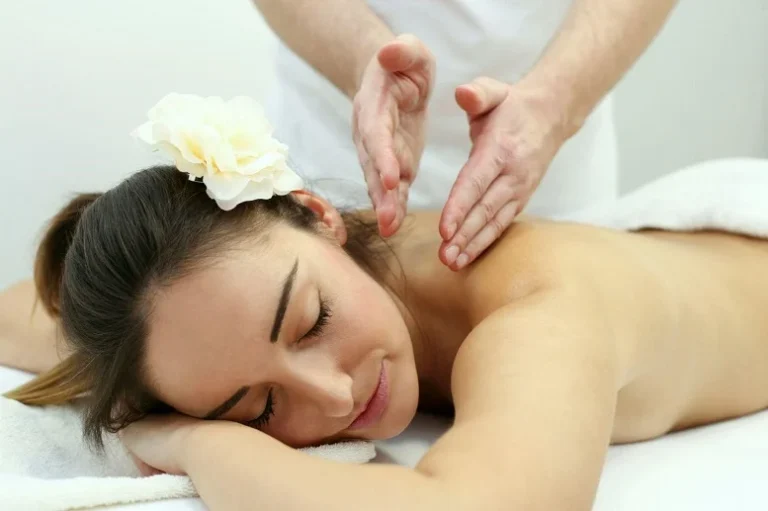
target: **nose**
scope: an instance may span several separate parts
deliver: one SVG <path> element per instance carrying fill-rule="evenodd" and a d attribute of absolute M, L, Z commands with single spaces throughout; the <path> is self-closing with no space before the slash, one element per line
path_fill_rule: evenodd
<path fill-rule="evenodd" d="M 312 355 L 305 353 L 302 357 L 296 360 L 291 371 L 291 379 L 296 392 L 319 408 L 325 416 L 334 418 L 345 417 L 352 413 L 354 408 L 353 381 L 349 375 L 338 367 L 333 358 L 326 353 L 316 353 Z"/>

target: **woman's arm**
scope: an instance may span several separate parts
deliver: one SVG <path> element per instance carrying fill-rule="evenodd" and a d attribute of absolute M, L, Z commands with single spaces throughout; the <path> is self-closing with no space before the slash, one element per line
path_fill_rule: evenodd
<path fill-rule="evenodd" d="M 612 427 L 615 401 L 623 363 L 612 339 L 612 331 L 603 322 L 586 289 L 578 293 L 542 291 L 487 318 L 466 340 L 454 365 L 453 388 L 458 413 L 454 427 L 436 443 L 414 470 L 405 467 L 382 465 L 348 465 L 312 458 L 244 426 L 220 422 L 190 422 L 190 428 L 180 428 L 163 421 L 133 425 L 126 432 L 126 444 L 144 461 L 161 469 L 188 473 L 211 511 L 260 508 L 264 510 L 313 509 L 320 510 L 409 509 L 422 511 L 520 509 L 553 509 L 588 510 L 593 499 Z M 177 454 L 161 454 L 172 445 L 178 445 Z"/>
<path fill-rule="evenodd" d="M 353 97 L 359 87 L 362 74 L 370 60 L 383 45 L 393 39 L 394 35 L 382 20 L 361 0 L 253 0 L 272 29 L 295 53 L 312 66 L 349 97 Z"/>
<path fill-rule="evenodd" d="M 595 292 L 585 278 L 579 288 L 538 291 L 506 309 L 499 310 L 482 322 L 462 345 L 453 368 L 452 391 L 457 413 L 454 426 L 427 454 L 418 467 L 421 471 L 434 474 L 451 486 L 464 487 L 469 491 L 460 493 L 464 509 L 583 510 L 591 509 L 613 427 L 616 399 L 629 365 L 627 353 L 617 348 L 615 337 L 620 330 L 605 321 Z"/>
<path fill-rule="evenodd" d="M 46 312 L 41 304 L 36 304 L 37 296 L 33 281 L 23 281 L 5 290 L 0 293 L 0 364 L 9 366 L 36 373 L 48 370 L 61 360 L 57 342 L 57 324 Z"/>
<path fill-rule="evenodd" d="M 403 466 L 378 464 L 355 465 L 314 458 L 285 446 L 272 438 L 239 425 L 233 425 L 230 432 L 220 431 L 216 434 L 200 429 L 196 436 L 191 436 L 185 471 L 192 479 L 202 499 L 212 511 L 261 510 L 374 511 L 402 510 L 407 511 L 446 511 L 453 508 L 450 499 L 452 492 L 437 479 Z"/>

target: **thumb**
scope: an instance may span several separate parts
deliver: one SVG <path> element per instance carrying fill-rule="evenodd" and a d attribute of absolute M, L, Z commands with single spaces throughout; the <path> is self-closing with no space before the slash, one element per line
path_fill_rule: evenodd
<path fill-rule="evenodd" d="M 505 83 L 489 78 L 482 77 L 474 79 L 470 84 L 458 86 L 455 92 L 455 98 L 458 104 L 470 117 L 474 117 L 482 115 L 492 110 L 506 99 L 508 92 L 508 87 Z"/>
<path fill-rule="evenodd" d="M 380 64 L 386 71 L 393 72 L 403 72 L 427 67 L 432 59 L 430 52 L 420 40 L 412 35 L 407 34 L 396 37 L 396 39 L 384 45 L 378 52 L 378 59 Z"/>

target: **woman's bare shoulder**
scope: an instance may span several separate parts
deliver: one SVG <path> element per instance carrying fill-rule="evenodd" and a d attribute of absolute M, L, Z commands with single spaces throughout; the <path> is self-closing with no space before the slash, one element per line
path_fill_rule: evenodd
<path fill-rule="evenodd" d="M 509 304 L 541 289 L 571 285 L 590 280 L 592 274 L 603 275 L 622 266 L 621 255 L 625 246 L 634 242 L 623 233 L 578 224 L 555 222 L 536 219 L 522 219 L 515 222 L 497 242 L 467 270 L 467 284 L 468 296 L 476 309 L 476 314 L 483 317 L 498 308 Z"/>

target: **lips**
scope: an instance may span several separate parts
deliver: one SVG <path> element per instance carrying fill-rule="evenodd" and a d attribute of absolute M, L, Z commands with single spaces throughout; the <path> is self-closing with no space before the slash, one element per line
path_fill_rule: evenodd
<path fill-rule="evenodd" d="M 361 429 L 372 425 L 378 422 L 386 409 L 389 399 L 389 392 L 387 374 L 383 362 L 382 363 L 378 383 L 367 403 L 365 407 L 355 420 L 347 429 L 352 430 Z"/>

